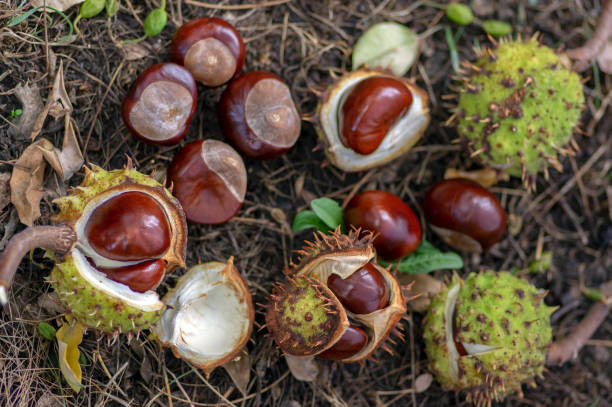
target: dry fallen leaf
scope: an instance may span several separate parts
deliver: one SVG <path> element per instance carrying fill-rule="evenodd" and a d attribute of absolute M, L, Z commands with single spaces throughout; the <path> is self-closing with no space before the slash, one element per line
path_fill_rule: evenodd
<path fill-rule="evenodd" d="M 82 167 L 84 161 L 71 120 L 70 115 L 65 115 L 65 129 L 63 143 L 60 151 L 50 143 L 42 143 L 39 147 L 42 151 L 44 157 L 52 167 L 64 181 L 68 180 L 72 175 Z"/>
<path fill-rule="evenodd" d="M 247 395 L 247 389 L 250 378 L 251 357 L 245 349 L 243 349 L 240 355 L 221 366 L 227 371 L 227 372 L 238 389 L 243 395 Z"/>
<path fill-rule="evenodd" d="M 604 72 L 608 74 L 612 74 L 612 41 L 608 41 L 598 56 L 597 59 L 600 69 Z"/>
<path fill-rule="evenodd" d="M 10 201 L 10 181 L 11 175 L 7 172 L 3 173 L 0 173 L 0 211 L 6 207 Z"/>
<path fill-rule="evenodd" d="M 14 89 L 15 95 L 21 104 L 22 113 L 16 121 L 15 126 L 9 129 L 9 134 L 20 139 L 25 139 L 30 135 L 37 119 L 43 109 L 43 105 L 39 90 L 37 87 L 31 87 L 27 85 L 18 84 Z"/>
<path fill-rule="evenodd" d="M 84 328 L 82 324 L 75 320 L 72 320 L 68 315 L 67 319 L 58 330 L 56 336 L 58 347 L 59 365 L 62 373 L 67 382 L 74 391 L 78 393 L 82 386 L 81 381 L 82 377 L 82 373 L 79 361 L 80 352 L 78 346 L 82 341 Z"/>
<path fill-rule="evenodd" d="M 73 6 L 81 3 L 86 0 L 46 0 L 46 6 L 51 7 L 58 9 L 59 11 L 63 11 Z M 39 7 L 45 4 L 45 0 L 32 0 L 32 7 Z"/>
<path fill-rule="evenodd" d="M 471 180 L 480 184 L 484 187 L 490 187 L 500 181 L 505 181 L 509 180 L 509 175 L 504 172 L 499 172 L 491 168 L 486 168 L 478 170 L 467 171 L 454 169 L 455 168 L 447 168 L 444 175 L 444 179 L 461 178 L 465 178 Z"/>
<path fill-rule="evenodd" d="M 43 109 L 38 116 L 34 124 L 30 137 L 32 139 L 36 138 L 42 129 L 47 115 L 51 115 L 56 119 L 57 119 L 71 113 L 73 108 L 68 95 L 65 89 L 63 73 L 63 61 L 60 59 L 60 65 L 55 78 L 53 87 L 47 98 L 45 105 Z"/>
<path fill-rule="evenodd" d="M 285 358 L 290 371 L 295 378 L 301 381 L 309 382 L 314 381 L 317 377 L 319 373 L 320 369 L 319 365 L 315 358 L 311 356 L 302 357 L 298 357 L 290 355 L 285 355 Z"/>
<path fill-rule="evenodd" d="M 416 312 L 425 312 L 429 306 L 432 297 L 438 294 L 442 289 L 444 285 L 443 283 L 427 274 L 421 273 L 416 273 L 412 274 L 406 273 L 398 273 L 398 280 L 402 286 L 406 286 L 412 284 L 409 289 L 404 290 L 404 295 L 408 298 L 420 294 L 420 296 L 408 302 L 408 305 Z"/>
<path fill-rule="evenodd" d="M 124 55 L 124 58 L 129 61 L 136 60 L 140 59 L 146 56 L 151 55 L 151 52 L 140 43 L 132 43 L 128 44 L 125 44 L 120 47 Z"/>
<path fill-rule="evenodd" d="M 426 391 L 431 385 L 433 381 L 433 376 L 429 373 L 423 373 L 416 378 L 414 385 L 414 389 L 416 393 L 420 393 Z"/>

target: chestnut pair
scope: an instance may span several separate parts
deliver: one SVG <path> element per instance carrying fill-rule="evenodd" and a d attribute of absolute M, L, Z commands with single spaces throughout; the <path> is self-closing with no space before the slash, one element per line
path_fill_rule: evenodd
<path fill-rule="evenodd" d="M 208 87 L 217 87 L 231 81 L 223 93 L 218 106 L 219 121 L 224 135 L 243 154 L 251 158 L 266 159 L 276 157 L 292 147 L 300 134 L 301 120 L 286 84 L 277 75 L 266 72 L 251 72 L 238 76 L 244 63 L 245 49 L 241 36 L 233 26 L 218 18 L 201 18 L 181 26 L 174 36 L 170 51 L 172 62 L 157 64 L 144 71 L 129 89 L 122 106 L 123 119 L 134 136 L 148 143 L 170 145 L 179 142 L 186 134 L 197 104 L 197 81 Z M 186 146 L 176 155 L 168 170 L 168 183 L 173 185 L 173 194 L 179 199 L 189 220 L 211 224 L 225 222 L 239 210 L 246 192 L 246 170 L 241 157 L 233 148 L 222 142 L 210 139 L 196 141 Z"/>

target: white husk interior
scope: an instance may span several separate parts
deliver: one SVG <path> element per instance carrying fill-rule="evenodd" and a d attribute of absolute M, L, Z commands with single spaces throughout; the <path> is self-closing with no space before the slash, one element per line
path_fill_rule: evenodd
<path fill-rule="evenodd" d="M 144 293 L 139 293 L 130 289 L 127 285 L 108 279 L 104 273 L 98 271 L 90 265 L 83 253 L 78 248 L 72 251 L 73 260 L 80 273 L 80 276 L 87 281 L 90 285 L 112 297 L 120 299 L 125 304 L 141 310 L 145 313 L 162 309 L 164 305 L 160 300 L 156 292 L 151 290 Z"/>
<path fill-rule="evenodd" d="M 412 91 L 413 101 L 409 111 L 393 125 L 376 150 L 368 155 L 362 155 L 345 146 L 339 138 L 339 114 L 341 110 L 343 101 L 356 84 L 372 76 L 381 75 L 377 72 L 360 75 L 354 75 L 343 79 L 341 90 L 332 93 L 322 109 L 321 116 L 322 124 L 328 138 L 329 145 L 328 150 L 331 155 L 335 156 L 337 166 L 348 171 L 356 171 L 384 163 L 388 156 L 397 156 L 400 150 L 407 150 L 406 143 L 410 146 L 416 142 L 420 136 L 424 127 L 428 124 L 429 118 L 419 92 Z M 415 141 L 409 142 L 405 139 L 413 139 Z"/>
<path fill-rule="evenodd" d="M 220 359 L 234 351 L 238 343 L 249 333 L 249 312 L 247 302 L 226 278 L 223 272 L 227 264 L 218 262 L 213 262 L 192 267 L 185 275 L 180 278 L 175 289 L 167 294 L 164 300 L 168 308 L 153 329 L 154 333 L 161 342 L 172 347 L 181 357 L 197 365 L 207 365 Z"/>

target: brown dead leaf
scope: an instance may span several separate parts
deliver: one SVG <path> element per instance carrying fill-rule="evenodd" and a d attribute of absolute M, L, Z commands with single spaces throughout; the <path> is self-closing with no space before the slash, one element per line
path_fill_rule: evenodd
<path fill-rule="evenodd" d="M 65 115 L 65 128 L 62 149 L 60 150 L 56 148 L 50 143 L 42 143 L 39 147 L 42 151 L 44 157 L 52 167 L 64 181 L 68 180 L 72 175 L 82 167 L 84 160 L 78 143 L 70 115 Z"/>
<path fill-rule="evenodd" d="M 46 166 L 39 144 L 46 142 L 52 144 L 47 140 L 43 139 L 32 144 L 26 148 L 14 166 L 10 181 L 11 197 L 11 202 L 15 205 L 21 222 L 29 226 L 40 216 L 40 203 L 43 193 L 43 188 L 42 188 L 44 173 Z"/>
<path fill-rule="evenodd" d="M 7 172 L 5 173 L 0 173 L 0 211 L 3 210 L 10 201 L 10 181 L 11 175 Z"/>
<path fill-rule="evenodd" d="M 86 0 L 46 0 L 46 4 L 48 7 L 52 7 L 58 9 L 59 11 L 63 11 L 73 6 L 81 3 Z M 32 6 L 35 7 L 44 6 L 45 2 L 44 0 L 32 0 Z"/>
<path fill-rule="evenodd" d="M 431 385 L 433 381 L 433 376 L 429 373 L 423 373 L 416 378 L 414 385 L 414 389 L 416 393 L 420 393 L 426 391 Z"/>
<path fill-rule="evenodd" d="M 444 284 L 438 280 L 432 277 L 428 274 L 420 273 L 411 274 L 407 273 L 398 273 L 398 279 L 401 285 L 404 286 L 413 285 L 408 289 L 403 290 L 406 297 L 412 297 L 420 294 L 420 296 L 408 302 L 408 305 L 416 312 L 425 312 L 429 306 L 432 297 L 438 294 L 444 286 Z"/>
<path fill-rule="evenodd" d="M 286 354 L 285 358 L 290 371 L 295 378 L 301 381 L 311 382 L 315 380 L 319 374 L 320 370 L 320 367 L 316 359 L 312 356 L 298 357 Z"/>
<path fill-rule="evenodd" d="M 30 135 L 37 119 L 43 109 L 43 105 L 39 90 L 37 87 L 31 87 L 27 85 L 18 84 L 14 89 L 15 95 L 21 104 L 22 113 L 16 121 L 15 126 L 9 129 L 9 134 L 20 139 L 25 139 Z"/>
<path fill-rule="evenodd" d="M 43 109 L 38 116 L 34 124 L 30 137 L 32 139 L 36 138 L 42 129 L 46 118 L 49 114 L 57 119 L 71 113 L 73 108 L 65 88 L 63 72 L 63 61 L 60 59 L 60 65 L 56 75 L 53 87 L 47 98 L 45 105 Z"/>
<path fill-rule="evenodd" d="M 490 187 L 500 181 L 506 181 L 509 179 L 509 175 L 503 172 L 499 172 L 491 168 L 486 168 L 478 170 L 467 171 L 451 168 L 447 168 L 444 175 L 444 179 L 463 178 L 471 180 L 480 184 L 484 187 Z"/>
<path fill-rule="evenodd" d="M 247 395 L 247 389 L 250 378 L 251 359 L 246 349 L 243 349 L 240 355 L 221 366 L 227 371 L 227 372 L 235 385 L 243 395 Z"/>
<path fill-rule="evenodd" d="M 597 59 L 600 69 L 604 72 L 608 74 L 612 74 L 612 41 L 608 41 L 601 52 L 598 56 Z"/>
<path fill-rule="evenodd" d="M 151 52 L 140 43 L 132 43 L 128 44 L 121 45 L 121 50 L 123 51 L 124 57 L 127 61 L 137 60 L 142 58 L 151 54 Z"/>

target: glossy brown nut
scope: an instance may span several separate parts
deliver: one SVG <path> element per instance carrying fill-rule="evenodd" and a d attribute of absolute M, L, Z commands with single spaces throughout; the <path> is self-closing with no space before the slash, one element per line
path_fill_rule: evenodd
<path fill-rule="evenodd" d="M 221 97 L 218 107 L 219 120 L 223 133 L 240 152 L 249 157 L 261 159 L 267 159 L 275 157 L 283 153 L 292 147 L 299 137 L 301 128 L 301 119 L 287 85 L 276 75 L 266 72 L 251 72 L 242 75 L 230 82 Z"/>
<path fill-rule="evenodd" d="M 134 136 L 145 142 L 161 145 L 169 145 L 177 143 L 186 133 L 196 108 L 197 102 L 197 88 L 194 78 L 188 70 L 176 63 L 163 63 L 152 66 L 143 72 L 132 85 L 124 98 L 122 106 L 122 116 L 125 123 Z"/>
<path fill-rule="evenodd" d="M 141 262 L 137 264 L 116 268 L 107 268 L 95 267 L 100 271 L 106 274 L 109 279 L 127 285 L 132 290 L 141 293 L 155 289 L 160 283 L 164 276 L 167 263 L 164 260 L 159 259 Z"/>
<path fill-rule="evenodd" d="M 195 222 L 209 224 L 218 224 L 228 220 L 237 213 L 241 206 L 246 193 L 247 176 L 245 167 L 241 157 L 235 150 L 225 143 L 212 139 L 196 141 L 185 146 L 174 158 L 168 169 L 167 176 L 168 186 L 172 188 L 172 193 L 179 200 L 188 220 Z"/>
<path fill-rule="evenodd" d="M 219 86 L 227 82 L 240 72 L 244 63 L 245 49 L 242 38 L 234 27 L 222 19 L 205 17 L 186 23 L 178 29 L 173 38 L 170 49 L 171 60 L 186 67 L 193 75 L 196 80 L 209 87 Z"/>
<path fill-rule="evenodd" d="M 142 192 L 125 192 L 109 199 L 98 206 L 91 214 L 85 226 L 85 234 L 90 245 L 97 253 L 109 259 L 126 261 L 147 259 L 160 257 L 169 249 L 171 237 L 171 228 L 164 210 L 154 198 Z"/>
<path fill-rule="evenodd" d="M 387 306 L 389 300 L 385 282 L 380 273 L 371 263 L 367 264 L 353 273 L 348 278 L 344 279 L 336 274 L 330 275 L 327 282 L 329 288 L 338 298 L 348 311 L 357 314 L 368 314 Z"/>
<path fill-rule="evenodd" d="M 425 216 L 434 229 L 446 243 L 460 250 L 478 252 L 489 248 L 500 240 L 506 228 L 507 216 L 498 199 L 489 191 L 479 184 L 469 180 L 457 178 L 444 180 L 437 183 L 429 189 L 424 198 L 423 205 Z"/>
<path fill-rule="evenodd" d="M 417 249 L 421 240 L 421 227 L 418 219 L 414 213 L 398 196 L 385 191 L 374 190 L 363 192 L 352 198 L 347 205 L 344 212 L 344 219 L 346 224 L 378 233 L 374 241 L 374 246 L 379 256 L 385 260 L 392 261 L 408 255 Z"/>
<path fill-rule="evenodd" d="M 380 76 L 368 78 L 358 83 L 348 95 L 342 105 L 342 113 L 339 118 L 339 135 L 343 144 L 358 153 L 364 155 L 370 154 L 376 150 L 395 122 L 407 113 L 412 103 L 412 95 L 409 89 L 401 82 L 393 78 Z"/>
<path fill-rule="evenodd" d="M 355 325 L 350 325 L 338 341 L 330 348 L 318 355 L 319 357 L 330 360 L 341 360 L 347 358 L 356 354 L 366 345 L 368 338 L 367 334 L 363 328 Z"/>

